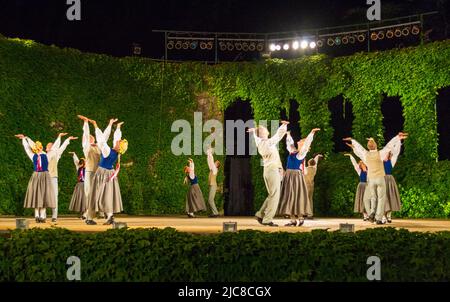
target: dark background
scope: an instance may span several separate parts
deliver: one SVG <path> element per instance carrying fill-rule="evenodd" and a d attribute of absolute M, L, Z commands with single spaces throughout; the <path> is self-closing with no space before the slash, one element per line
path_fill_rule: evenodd
<path fill-rule="evenodd" d="M 290 31 L 308 28 L 318 28 L 367 22 L 366 13 L 369 6 L 365 0 L 316 0 L 312 1 L 290 0 L 222 0 L 174 0 L 160 1 L 138 0 L 117 1 L 107 0 L 81 0 L 81 21 L 68 21 L 66 17 L 67 5 L 65 0 L 0 0 L 0 33 L 8 37 L 17 37 L 34 40 L 46 44 L 52 44 L 63 47 L 70 47 L 89 52 L 110 54 L 116 56 L 132 55 L 132 43 L 139 43 L 143 48 L 143 56 L 161 59 L 164 55 L 164 38 L 162 34 L 152 33 L 153 29 L 163 29 L 193 31 L 243 32 L 267 32 Z M 404 16 L 437 10 L 439 14 L 426 26 L 433 27 L 432 38 L 437 39 L 448 37 L 450 17 L 449 12 L 450 0 L 381 0 L 382 19 Z"/>

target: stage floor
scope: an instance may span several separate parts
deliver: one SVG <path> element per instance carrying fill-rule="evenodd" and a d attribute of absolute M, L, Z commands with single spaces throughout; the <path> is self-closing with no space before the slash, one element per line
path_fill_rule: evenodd
<path fill-rule="evenodd" d="M 331 231 L 338 230 L 340 223 L 347 223 L 355 225 L 355 230 L 361 230 L 369 228 L 382 227 L 388 227 L 403 228 L 413 231 L 427 232 L 446 231 L 450 231 L 450 220 L 426 219 L 394 219 L 392 223 L 383 225 L 378 225 L 363 221 L 362 219 L 350 218 L 315 218 L 312 220 L 305 220 L 303 227 L 283 227 L 290 220 L 286 219 L 274 219 L 274 222 L 280 225 L 279 227 L 262 226 L 252 217 L 228 217 L 209 218 L 205 217 L 189 218 L 182 216 L 129 216 L 119 215 L 114 219 L 118 222 L 123 222 L 127 223 L 128 228 L 152 228 L 150 227 L 162 228 L 171 227 L 183 232 L 200 233 L 217 233 L 222 232 L 223 222 L 237 222 L 237 226 L 238 230 L 257 230 L 271 232 L 277 232 L 281 231 L 290 232 L 307 232 L 317 229 L 327 229 Z M 46 223 L 37 224 L 30 216 L 29 221 L 29 227 L 47 228 L 58 227 L 80 232 L 98 232 L 107 230 L 112 228 L 111 224 L 108 226 L 102 225 L 105 219 L 96 219 L 97 225 L 87 225 L 80 219 L 76 217 L 63 216 L 58 219 L 57 223 L 51 223 L 49 218 Z M 0 231 L 4 232 L 16 228 L 16 217 L 10 217 L 0 216 Z"/>

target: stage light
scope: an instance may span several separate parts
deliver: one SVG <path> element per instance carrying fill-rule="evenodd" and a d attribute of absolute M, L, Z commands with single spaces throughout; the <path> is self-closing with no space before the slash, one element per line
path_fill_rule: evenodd
<path fill-rule="evenodd" d="M 210 40 L 207 44 L 207 50 L 212 50 L 213 46 L 213 42 L 211 41 Z"/>
<path fill-rule="evenodd" d="M 320 47 L 323 47 L 323 40 L 319 40 L 317 41 L 317 45 L 320 49 Z"/>
<path fill-rule="evenodd" d="M 142 49 L 140 45 L 141 44 L 133 43 L 133 54 L 136 55 L 141 55 Z"/>
<path fill-rule="evenodd" d="M 372 32 L 370 36 L 370 39 L 374 41 L 376 41 L 378 38 L 378 36 L 376 32 Z"/>
<path fill-rule="evenodd" d="M 207 46 L 206 44 L 207 43 L 203 41 L 201 42 L 200 43 L 200 49 L 205 50 Z"/>
<path fill-rule="evenodd" d="M 333 46 L 335 42 L 334 39 L 330 38 L 328 38 L 327 43 L 328 46 Z"/>
<path fill-rule="evenodd" d="M 410 32 L 409 27 L 405 27 L 404 29 L 403 27 L 402 34 L 404 36 L 408 36 Z"/>
<path fill-rule="evenodd" d="M 340 45 L 342 40 L 341 39 L 340 37 L 336 37 L 335 39 L 335 43 L 336 45 Z"/>
<path fill-rule="evenodd" d="M 178 50 L 182 48 L 182 42 L 181 41 L 177 41 L 175 44 L 175 48 Z"/>
<path fill-rule="evenodd" d="M 166 49 L 170 49 L 169 50 L 174 48 L 174 40 L 173 42 L 172 40 L 168 42 L 166 47 L 168 48 Z"/>
<path fill-rule="evenodd" d="M 248 51 L 248 47 L 249 49 L 248 44 L 247 42 L 243 42 L 242 45 L 243 52 L 244 51 Z"/>
<path fill-rule="evenodd" d="M 271 43 L 269 47 L 270 51 L 275 51 L 276 50 L 276 46 L 273 42 L 272 45 Z"/>
<path fill-rule="evenodd" d="M 221 51 L 226 51 L 227 47 L 225 42 L 219 42 L 219 47 Z"/>
<path fill-rule="evenodd" d="M 235 45 L 235 49 L 239 51 L 242 50 L 242 46 L 241 42 L 236 42 Z"/>
<path fill-rule="evenodd" d="M 257 44 L 256 49 L 256 50 L 260 52 L 264 50 L 264 44 L 260 42 L 260 43 Z"/>
<path fill-rule="evenodd" d="M 248 47 L 249 51 L 255 51 L 256 47 L 256 46 L 255 42 L 251 42 Z"/>
<path fill-rule="evenodd" d="M 292 44 L 292 48 L 295 50 L 297 50 L 299 47 L 299 42 L 298 41 L 294 41 Z"/>
<path fill-rule="evenodd" d="M 385 36 L 384 31 L 379 31 L 377 35 L 377 38 L 380 40 L 384 39 Z"/>
<path fill-rule="evenodd" d="M 312 50 L 313 49 L 316 47 L 316 42 L 312 41 L 313 42 L 310 42 L 309 46 Z"/>
<path fill-rule="evenodd" d="M 302 40 L 300 44 L 301 49 L 306 49 L 308 46 L 308 41 L 304 40 Z"/>
<path fill-rule="evenodd" d="M 411 33 L 414 35 L 418 35 L 420 33 L 420 29 L 419 26 L 415 25 L 414 25 L 411 30 Z"/>
<path fill-rule="evenodd" d="M 275 49 L 278 51 L 282 50 L 281 49 L 281 45 L 277 44 Z"/>
<path fill-rule="evenodd" d="M 191 41 L 190 47 L 193 51 L 194 50 L 197 48 L 198 42 L 197 41 L 193 41 L 192 43 Z"/>
<path fill-rule="evenodd" d="M 349 42 L 349 40 L 347 36 L 344 36 L 342 39 L 342 43 L 344 44 L 348 44 Z"/>
<path fill-rule="evenodd" d="M 358 42 L 364 42 L 366 37 L 365 34 L 359 34 L 357 37 Z"/>
<path fill-rule="evenodd" d="M 233 43 L 229 42 L 227 42 L 227 48 L 230 52 L 231 51 L 235 48 L 234 47 Z"/>
<path fill-rule="evenodd" d="M 402 33 L 402 31 L 398 28 L 396 28 L 394 33 L 395 37 L 401 37 Z"/>
<path fill-rule="evenodd" d="M 285 43 L 283 46 L 284 51 L 285 50 L 289 50 L 289 44 Z"/>
<path fill-rule="evenodd" d="M 237 222 L 223 222 L 223 232 L 237 232 Z"/>
<path fill-rule="evenodd" d="M 350 43 L 353 44 L 354 44 L 356 40 L 355 36 L 351 35 L 353 36 L 349 36 L 349 38 L 348 38 Z"/>
<path fill-rule="evenodd" d="M 391 29 L 386 32 L 386 37 L 389 39 L 393 38 L 394 34 L 393 30 Z"/>
<path fill-rule="evenodd" d="M 25 218 L 17 218 L 16 221 L 16 229 L 21 230 L 25 230 L 29 229 L 29 223 L 27 219 Z"/>
<path fill-rule="evenodd" d="M 189 48 L 190 44 L 190 43 L 186 41 L 186 42 L 183 43 L 182 48 L 186 50 L 187 49 Z"/>

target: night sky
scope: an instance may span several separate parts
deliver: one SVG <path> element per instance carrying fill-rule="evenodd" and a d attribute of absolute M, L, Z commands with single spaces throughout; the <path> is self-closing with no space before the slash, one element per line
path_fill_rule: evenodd
<path fill-rule="evenodd" d="M 334 0 L 316 0 L 312 1 L 290 0 L 267 1 L 263 0 L 226 0 L 222 1 L 202 0 L 176 0 L 160 1 L 138 0 L 121 1 L 101 0 L 81 0 L 82 10 L 82 21 L 67 21 L 66 16 L 67 5 L 65 0 L 41 0 L 37 1 L 21 0 L 0 0 L 0 33 L 5 36 L 32 39 L 45 44 L 54 44 L 58 46 L 76 48 L 84 51 L 110 54 L 116 56 L 126 56 L 131 54 L 131 46 L 133 42 L 140 43 L 143 48 L 143 56 L 162 59 L 164 52 L 163 35 L 151 32 L 155 29 L 163 29 L 197 31 L 256 32 L 271 32 L 296 30 L 304 28 L 318 28 L 367 22 L 366 13 L 368 6 L 365 0 L 338 1 Z M 382 10 L 382 19 L 403 16 L 436 10 L 440 10 L 445 26 L 439 26 L 442 31 L 447 27 L 449 1 L 445 0 L 415 0 L 399 1 L 381 0 Z"/>

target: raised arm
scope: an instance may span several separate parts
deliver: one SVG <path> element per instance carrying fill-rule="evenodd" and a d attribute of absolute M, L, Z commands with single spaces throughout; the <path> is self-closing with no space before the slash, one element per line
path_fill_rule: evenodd
<path fill-rule="evenodd" d="M 194 179 L 195 177 L 195 167 L 194 163 L 192 159 L 190 159 L 189 162 L 189 169 L 190 167 L 189 177 L 190 179 Z"/>
<path fill-rule="evenodd" d="M 361 171 L 361 169 L 356 161 L 356 159 L 350 154 L 346 154 L 346 156 L 349 156 L 353 166 L 358 175 L 360 175 Z"/>
<path fill-rule="evenodd" d="M 393 168 L 395 165 L 401 150 L 401 142 L 397 144 L 392 148 L 392 153 L 391 162 Z"/>
<path fill-rule="evenodd" d="M 31 160 L 33 160 L 34 153 L 32 151 L 32 147 L 33 145 L 34 147 L 34 141 L 32 146 L 31 144 L 30 146 L 29 140 L 30 141 L 33 142 L 28 137 L 23 137 L 22 139 L 22 143 L 25 151 L 27 155 L 30 159 Z"/>
<path fill-rule="evenodd" d="M 382 150 L 380 150 L 380 158 L 384 160 L 387 155 L 389 151 L 393 152 L 395 145 L 400 144 L 401 144 L 401 140 L 399 135 L 396 136 L 390 140 Z"/>
<path fill-rule="evenodd" d="M 75 152 L 69 152 L 72 153 L 74 165 L 75 165 L 76 169 L 78 169 L 79 165 L 79 159 Z"/>
<path fill-rule="evenodd" d="M 356 155 L 364 161 L 362 162 L 366 162 L 366 155 L 368 151 L 360 144 L 355 140 L 353 139 L 351 139 L 351 142 L 353 146 L 353 150 L 355 154 Z"/>
<path fill-rule="evenodd" d="M 56 151 L 56 155 L 58 159 L 60 158 L 62 154 L 70 143 L 71 138 L 72 138 L 74 137 L 71 137 L 67 138 L 64 142 L 59 148 L 55 149 Z"/>
<path fill-rule="evenodd" d="M 119 127 L 115 130 L 113 138 L 113 145 L 114 147 L 117 143 L 117 142 L 121 140 L 122 134 L 120 127 Z"/>
<path fill-rule="evenodd" d="M 297 155 L 297 157 L 299 160 L 304 159 L 309 151 L 310 147 L 314 137 L 314 133 L 316 132 L 311 131 L 308 135 L 301 149 Z"/>
<path fill-rule="evenodd" d="M 209 169 L 213 172 L 214 175 L 216 175 L 218 171 L 216 165 L 214 163 L 214 159 L 212 154 L 214 149 L 208 148 L 207 153 L 207 161 Z"/>
<path fill-rule="evenodd" d="M 287 124 L 288 123 L 284 122 L 283 123 L 277 130 L 277 131 L 268 141 L 270 145 L 274 145 L 278 144 L 286 133 L 287 131 Z"/>
<path fill-rule="evenodd" d="M 286 147 L 288 152 L 291 153 L 295 151 L 295 149 L 291 146 L 295 144 L 293 139 L 290 133 L 291 132 L 287 132 L 286 139 Z"/>
<path fill-rule="evenodd" d="M 89 124 L 87 120 L 85 120 L 83 126 L 83 131 L 82 142 L 83 152 L 86 157 L 89 152 L 90 148 L 90 133 Z"/>
<path fill-rule="evenodd" d="M 109 138 L 111 133 L 112 127 L 113 124 L 119 120 L 115 118 L 111 118 L 113 119 L 110 119 L 109 123 L 106 129 L 104 130 L 103 135 L 105 141 L 108 142 Z"/>
<path fill-rule="evenodd" d="M 110 153 L 110 147 L 108 146 L 106 141 L 104 140 L 103 133 L 98 127 L 95 127 L 95 132 L 97 143 L 102 153 L 103 157 L 108 157 Z"/>

